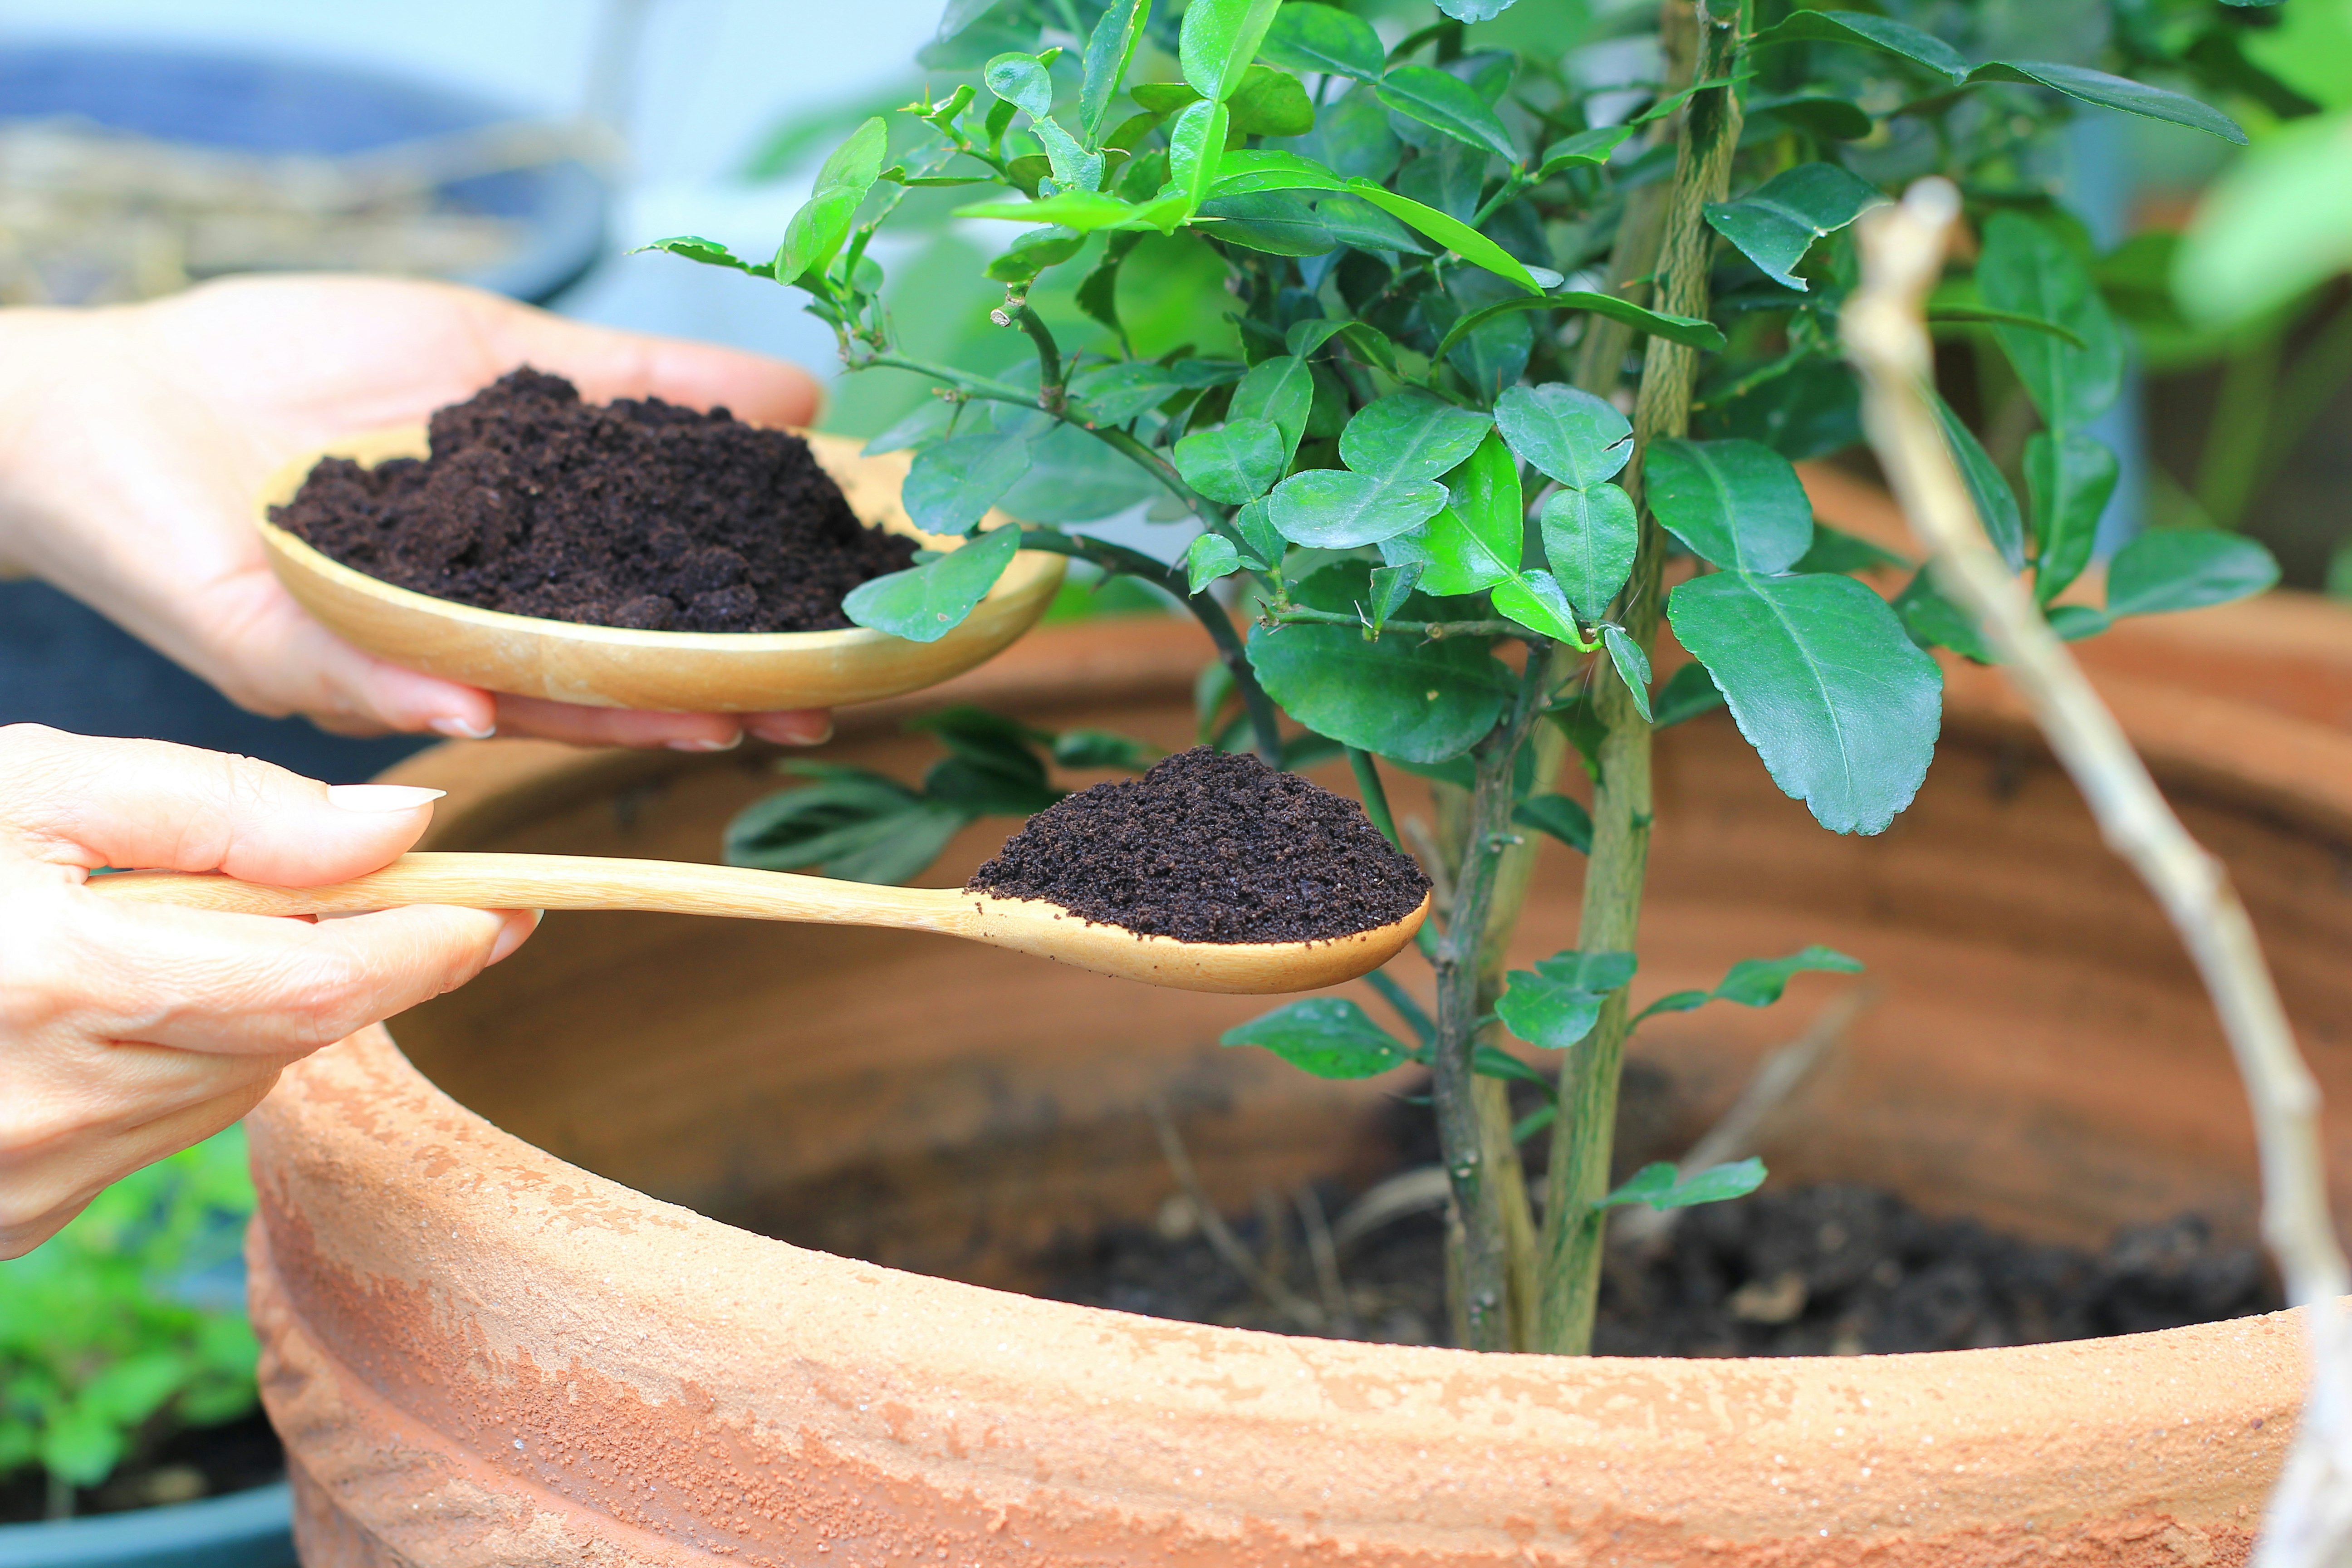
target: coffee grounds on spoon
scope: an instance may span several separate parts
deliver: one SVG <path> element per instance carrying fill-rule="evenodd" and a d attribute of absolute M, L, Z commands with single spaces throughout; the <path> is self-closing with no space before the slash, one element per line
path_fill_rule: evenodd
<path fill-rule="evenodd" d="M 1051 900 L 1092 922 L 1114 924 L 1141 934 L 1213 943 L 1286 942 L 1332 939 L 1394 922 L 1417 908 L 1431 888 L 1418 865 L 1375 830 L 1360 805 L 1247 755 L 1202 747 L 1165 757 L 1139 779 L 1103 784 L 1069 796 L 1040 814 L 974 874 L 965 889 L 1002 898 Z"/>
<path fill-rule="evenodd" d="M 654 399 L 584 405 L 571 382 L 525 368 L 432 416 L 430 458 L 393 459 L 370 469 L 344 458 L 322 458 L 290 503 L 271 509 L 272 521 L 341 563 L 397 586 L 481 608 L 566 622 L 659 631 L 740 633 L 811 631 L 849 627 L 841 598 L 864 582 L 912 565 L 915 541 L 863 525 L 800 437 L 740 423 L 723 408 L 702 413 Z"/>

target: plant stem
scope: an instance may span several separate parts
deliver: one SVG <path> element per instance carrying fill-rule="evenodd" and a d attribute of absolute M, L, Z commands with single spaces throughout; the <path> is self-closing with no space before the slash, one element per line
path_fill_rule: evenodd
<path fill-rule="evenodd" d="M 1443 622 L 1393 621 L 1382 623 L 1380 631 L 1418 635 L 1433 641 L 1451 637 L 1533 637 L 1534 634 L 1512 621 L 1498 619 Z M 1342 612 L 1325 611 L 1304 606 L 1289 605 L 1267 608 L 1261 612 L 1261 618 L 1275 624 L 1307 623 L 1360 626 L 1368 624 L 1360 616 Z"/>
<path fill-rule="evenodd" d="M 1608 1187 L 1619 1079 L 1629 1026 L 1626 994 L 1610 997 L 1591 1034 L 1566 1056 L 1551 1144 L 1536 1348 L 1576 1355 L 1589 1351 L 1605 1237 L 1606 1211 L 1594 1206 Z M 1579 942 L 1585 952 L 1631 952 L 1635 946 L 1652 817 L 1651 731 L 1622 681 L 1603 674 L 1592 689 L 1595 711 L 1602 726 L 1593 810 L 1594 839 L 1588 864 Z M 1702 219 L 1705 204 L 1724 199 L 1741 121 L 1741 109 L 1730 88 L 1696 93 L 1683 109 L 1676 168 L 1661 229 L 1657 309 L 1703 318 L 1708 313 L 1707 264 L 1714 237 Z M 1696 351 L 1654 338 L 1648 346 L 1634 417 L 1634 451 L 1622 481 L 1639 505 L 1644 455 L 1653 440 L 1685 433 L 1696 371 Z M 1654 642 L 1663 609 L 1664 533 L 1645 510 L 1633 572 L 1620 602 L 1619 622 L 1645 650 Z M 1732 76 L 1737 69 L 1744 19 L 1738 0 L 1700 0 L 1694 80 Z"/>
<path fill-rule="evenodd" d="M 1392 845 L 1402 848 L 1402 843 L 1376 764 L 1370 752 L 1349 746 L 1346 751 L 1351 770 L 1358 783 L 1364 808 L 1371 823 Z"/>
<path fill-rule="evenodd" d="M 2199 466 L 2196 490 L 2197 500 L 2217 527 L 2238 528 L 2260 480 L 2283 345 L 2283 332 L 2272 332 L 2231 354 L 2225 363 L 2217 405 Z"/>
<path fill-rule="evenodd" d="M 1475 780 L 1460 846 L 1450 919 L 1433 959 L 1437 979 L 1437 1037 L 1433 1053 L 1433 1089 L 1443 1162 L 1449 1182 L 1456 1321 L 1465 1349 L 1511 1349 L 1509 1232 L 1504 1203 L 1509 1171 L 1493 1157 L 1472 1058 L 1482 1024 L 1479 985 L 1488 916 L 1504 850 L 1510 847 L 1516 760 L 1547 694 L 1548 648 L 1531 648 L 1512 710 L 1474 752 Z"/>

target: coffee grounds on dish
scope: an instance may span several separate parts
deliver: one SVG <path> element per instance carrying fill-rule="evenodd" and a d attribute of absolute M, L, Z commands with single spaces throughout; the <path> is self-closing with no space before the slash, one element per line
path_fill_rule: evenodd
<path fill-rule="evenodd" d="M 1249 756 L 1202 747 L 1168 756 L 1139 779 L 1103 784 L 1070 795 L 1035 817 L 971 877 L 967 891 L 1052 901 L 1092 921 L 1191 942 L 1233 943 L 1328 940 L 1391 923 L 1416 909 L 1431 887 L 1417 864 L 1376 831 L 1360 805 Z"/>
<path fill-rule="evenodd" d="M 524 367 L 431 418 L 429 458 L 395 458 L 370 469 L 344 458 L 322 458 L 290 503 L 272 509 L 272 521 L 345 565 L 398 586 L 477 607 L 560 621 L 649 630 L 740 633 L 810 631 L 848 627 L 841 598 L 862 583 L 911 565 L 916 542 L 863 525 L 800 437 L 740 423 L 723 407 L 705 414 L 654 399 L 585 405 L 570 381 Z"/>

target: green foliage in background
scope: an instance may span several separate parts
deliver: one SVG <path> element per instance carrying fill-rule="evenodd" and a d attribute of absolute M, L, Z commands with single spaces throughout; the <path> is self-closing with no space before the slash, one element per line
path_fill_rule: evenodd
<path fill-rule="evenodd" d="M 173 1428 L 215 1425 L 238 1417 L 254 1407 L 257 1348 L 239 1299 L 220 1300 L 205 1278 L 236 1258 L 254 1205 L 242 1129 L 234 1128 L 114 1184 L 54 1237 L 22 1258 L 0 1262 L 0 1477 L 31 1465 L 53 1477 L 52 1493 L 102 1483 L 124 1458 Z"/>
<path fill-rule="evenodd" d="M 1969 345 L 2013 441 L 1948 417 L 1948 432 L 1993 538 L 2063 634 L 2261 590 L 2276 573 L 2258 546 L 2211 530 L 2154 535 L 2120 557 L 2098 604 L 2080 589 L 2118 466 L 2093 429 L 2120 394 L 2130 335 L 2109 265 L 2056 199 L 2055 132 L 2076 113 L 2121 114 L 2236 144 L 2238 111 L 2289 89 L 2246 52 L 2253 26 L 2209 0 L 2025 7 L 1895 0 L 1879 11 L 1794 10 L 1782 0 L 1626 6 L 1550 0 L 1333 5 L 1299 0 L 954 0 L 921 60 L 930 73 L 914 103 L 863 121 L 828 157 L 772 258 L 740 258 L 692 236 L 656 247 L 791 287 L 835 332 L 845 366 L 931 390 L 867 448 L 914 452 L 905 501 L 919 525 L 967 542 L 851 596 L 858 623 L 921 640 L 956 625 L 1021 548 L 1057 552 L 1181 602 L 1217 650 L 1202 684 L 1202 734 L 1286 763 L 1346 752 L 1374 821 L 1393 837 L 1383 771 L 1425 776 L 1438 792 L 1442 900 L 1423 939 L 1437 1005 L 1376 978 L 1412 1040 L 1336 998 L 1291 1005 L 1226 1037 L 1334 1078 L 1426 1065 L 1448 1177 L 1456 1329 L 1465 1345 L 1580 1351 L 1588 1339 L 1607 1209 L 1736 1197 L 1762 1176 L 1747 1166 L 1606 1181 L 1648 835 L 1654 731 L 1721 702 L 1778 784 L 1832 832 L 1882 832 L 1920 787 L 1941 722 L 1939 648 L 1982 658 L 1977 628 L 1919 573 L 1890 600 L 1858 576 L 1907 563 L 1819 525 L 1793 465 L 1857 440 L 1856 385 L 1838 353 L 1837 315 L 1855 282 L 1854 222 L 1918 174 L 1958 178 L 1981 244 L 1930 303 L 1937 330 Z M 1036 735 L 1014 795 L 825 773 L 747 816 L 736 853 L 875 869 L 858 833 L 899 819 L 906 845 L 937 845 L 974 810 L 1035 810 L 1050 797 Z M 1501 965 L 1538 834 L 1590 855 L 1580 946 L 1515 973 Z M 887 278 L 873 239 L 904 214 L 913 226 L 1005 226 L 971 289 Z M 1851 971 L 1853 960 L 1812 947 L 1651 1008 L 1770 1003 L 1799 970 Z M 1175 564 L 1087 533 L 1087 525 L 1139 510 L 1198 530 Z M 1536 1226 L 1517 1146 L 1549 1127 L 1549 1202 Z M 1544 1113 L 1515 1126 L 1503 1094 L 1511 1080 L 1541 1084 Z M 1697 664 L 1655 680 L 1664 627 Z M 1557 787 L 1571 755 L 1593 784 L 1590 811 Z M 910 331 L 918 292 L 961 312 Z M 992 507 L 1018 526 L 975 535 Z"/>

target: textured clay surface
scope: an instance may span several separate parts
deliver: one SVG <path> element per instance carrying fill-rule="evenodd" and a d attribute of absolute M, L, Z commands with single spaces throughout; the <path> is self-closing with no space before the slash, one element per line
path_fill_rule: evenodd
<path fill-rule="evenodd" d="M 570 382 L 525 368 L 432 416 L 430 458 L 393 459 L 371 469 L 343 458 L 322 458 L 290 504 L 272 509 L 272 521 L 345 565 L 402 587 L 474 606 L 546 619 L 646 630 L 731 633 L 798 632 L 847 627 L 841 597 L 863 582 L 911 565 L 915 542 L 863 525 L 800 437 L 737 422 L 724 407 L 704 414 L 654 399 L 584 405 Z"/>
<path fill-rule="evenodd" d="M 1338 937 L 1392 923 L 1418 908 L 1431 887 L 1418 866 L 1375 830 L 1360 805 L 1249 755 L 1198 747 L 1162 759 L 1139 779 L 1101 784 L 1069 796 L 1035 816 L 971 878 L 966 889 L 1004 898 L 1050 900 L 1092 921 L 1190 942 L 1235 943 L 1302 942 Z"/>

